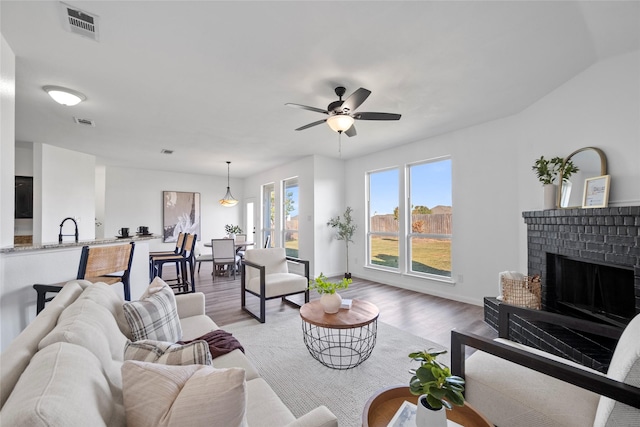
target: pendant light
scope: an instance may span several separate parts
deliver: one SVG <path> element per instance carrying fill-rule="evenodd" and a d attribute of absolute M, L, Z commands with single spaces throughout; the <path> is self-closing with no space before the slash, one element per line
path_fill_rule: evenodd
<path fill-rule="evenodd" d="M 225 196 L 221 199 L 219 201 L 220 205 L 224 206 L 225 207 L 230 207 L 234 206 L 239 202 L 232 195 L 230 191 L 229 178 L 229 173 L 230 161 L 227 161 L 228 171 L 228 183 L 226 192 Z"/>

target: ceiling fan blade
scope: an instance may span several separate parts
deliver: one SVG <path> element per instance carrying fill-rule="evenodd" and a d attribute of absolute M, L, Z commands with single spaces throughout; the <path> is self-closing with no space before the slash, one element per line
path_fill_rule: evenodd
<path fill-rule="evenodd" d="M 316 121 L 296 129 L 294 130 L 299 131 L 304 130 L 311 127 L 321 124 L 327 121 L 324 119 L 322 120 Z"/>
<path fill-rule="evenodd" d="M 285 105 L 293 107 L 307 110 L 325 114 L 329 114 L 328 110 L 324 110 L 319 108 L 298 104 L 292 103 L 286 103 Z"/>
<path fill-rule="evenodd" d="M 341 107 L 342 110 L 346 112 L 352 112 L 356 110 L 367 98 L 372 92 L 363 88 L 359 88 L 344 101 Z"/>
<path fill-rule="evenodd" d="M 354 119 L 361 120 L 399 120 L 402 116 L 399 114 L 392 113 L 370 112 L 363 112 L 357 113 L 352 115 Z"/>
<path fill-rule="evenodd" d="M 351 127 L 344 132 L 348 137 L 352 137 L 357 135 L 356 129 L 354 124 Z"/>

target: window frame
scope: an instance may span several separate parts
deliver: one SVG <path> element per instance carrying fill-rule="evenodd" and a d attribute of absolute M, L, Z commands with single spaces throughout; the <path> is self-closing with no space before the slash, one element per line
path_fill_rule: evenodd
<path fill-rule="evenodd" d="M 287 205 L 288 201 L 287 192 L 287 188 L 297 187 L 297 196 L 294 202 L 297 205 L 296 208 L 299 218 L 300 208 L 300 180 L 298 176 L 293 177 L 282 180 L 281 190 L 282 194 L 281 201 L 282 214 L 281 223 L 281 237 L 282 245 L 285 249 L 287 253 L 287 256 L 299 257 L 300 244 L 299 237 L 300 236 L 299 229 L 299 221 L 297 224 L 297 228 L 293 229 L 287 228 L 287 219 L 288 211 Z M 293 250 L 287 249 L 287 232 L 293 232 L 298 236 L 297 249 Z M 288 187 L 287 184 L 295 181 L 295 186 Z"/>

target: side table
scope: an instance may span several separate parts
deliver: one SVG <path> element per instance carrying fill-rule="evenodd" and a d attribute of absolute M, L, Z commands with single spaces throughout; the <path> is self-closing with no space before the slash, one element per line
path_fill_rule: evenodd
<path fill-rule="evenodd" d="M 366 404 L 363 412 L 362 423 L 363 427 L 386 427 L 393 417 L 404 401 L 409 401 L 417 405 L 418 397 L 410 393 L 409 386 L 394 386 L 381 390 L 372 396 Z M 493 427 L 493 424 L 474 408 L 466 402 L 464 406 L 454 406 L 453 409 L 446 411 L 447 419 L 455 422 L 466 427 Z"/>
<path fill-rule="evenodd" d="M 354 299 L 350 309 L 340 309 L 338 313 L 332 314 L 325 313 L 318 299 L 303 305 L 300 310 L 304 342 L 311 355 L 322 364 L 330 368 L 343 370 L 352 368 L 364 362 L 371 354 L 376 342 L 377 330 L 378 308 L 370 302 Z"/>

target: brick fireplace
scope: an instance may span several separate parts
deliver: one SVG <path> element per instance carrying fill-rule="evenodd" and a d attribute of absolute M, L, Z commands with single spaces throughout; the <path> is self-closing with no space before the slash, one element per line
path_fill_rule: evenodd
<path fill-rule="evenodd" d="M 640 206 L 587 209 L 570 209 L 522 212 L 527 227 L 528 275 L 540 275 L 542 280 L 542 306 L 544 310 L 557 311 L 623 327 L 633 315 L 640 313 Z M 608 366 L 615 343 L 547 325 L 540 325 L 524 321 L 515 321 L 510 333 L 516 340 L 571 359 L 604 372 Z M 571 275 L 589 277 L 589 288 L 575 291 L 580 308 L 574 309 L 572 305 L 561 302 L 573 293 L 568 287 L 584 280 L 572 280 Z M 490 325 L 497 317 L 498 304 L 496 300 L 488 298 L 485 302 L 485 318 Z M 565 284 L 558 283 L 564 275 Z M 584 265 L 587 272 L 581 272 Z M 603 313 L 608 311 L 621 313 Z"/>

